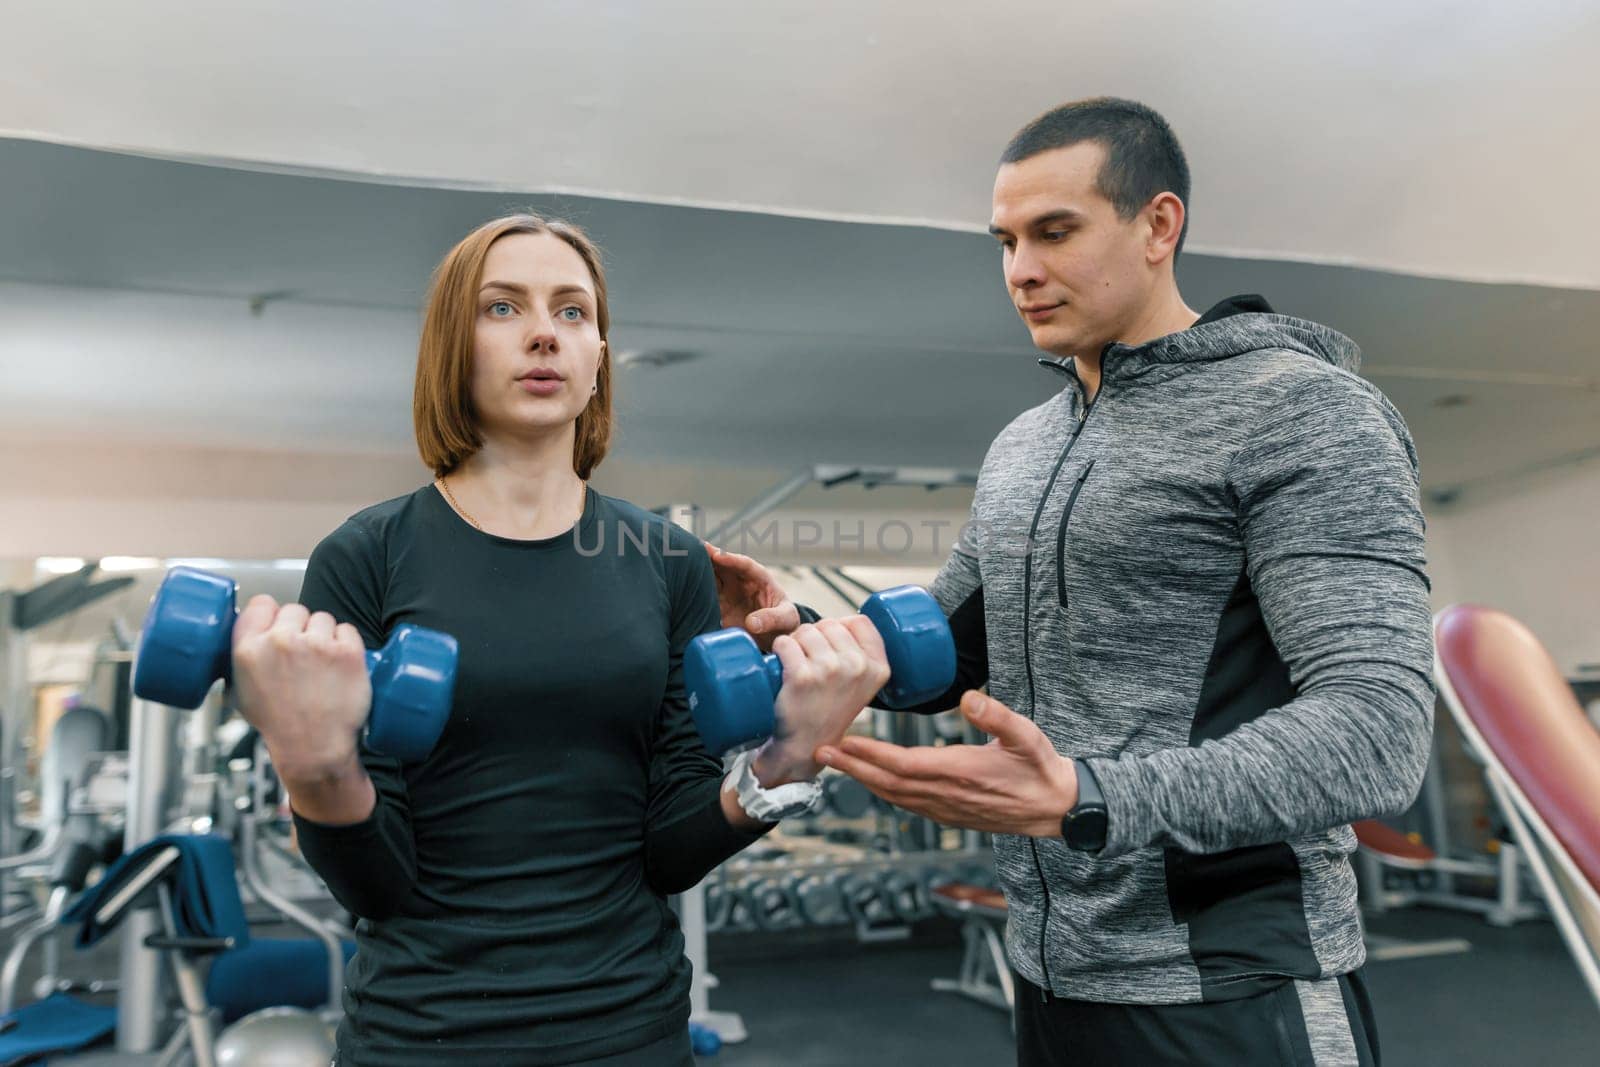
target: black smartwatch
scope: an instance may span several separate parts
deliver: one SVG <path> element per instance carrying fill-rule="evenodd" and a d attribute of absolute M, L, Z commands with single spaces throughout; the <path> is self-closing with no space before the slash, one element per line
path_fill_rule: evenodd
<path fill-rule="evenodd" d="M 1108 816 L 1106 806 L 1095 776 L 1084 761 L 1074 759 L 1073 764 L 1076 772 L 1079 792 L 1078 802 L 1065 814 L 1061 822 L 1062 837 L 1067 846 L 1078 851 L 1094 852 L 1105 848 L 1108 830 Z"/>

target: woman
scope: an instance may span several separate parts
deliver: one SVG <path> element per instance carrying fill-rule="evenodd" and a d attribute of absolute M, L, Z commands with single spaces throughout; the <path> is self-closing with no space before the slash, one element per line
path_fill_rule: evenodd
<path fill-rule="evenodd" d="M 742 759 L 758 787 L 735 788 L 700 742 L 686 710 L 680 659 L 688 640 L 720 625 L 717 593 L 706 551 L 694 537 L 648 512 L 585 485 L 606 451 L 612 424 L 607 292 L 596 247 L 577 228 L 521 214 L 482 225 L 447 254 L 433 280 L 419 351 L 413 413 L 420 452 L 437 477 L 431 485 L 355 514 L 315 549 L 297 606 L 252 599 L 235 626 L 235 676 L 242 711 L 260 730 L 292 798 L 301 848 L 340 902 L 361 920 L 338 1040 L 340 1065 L 477 1064 L 686 1065 L 689 967 L 667 895 L 686 889 L 769 827 L 744 809 L 772 812 L 765 790 L 815 777 L 814 748 L 836 739 L 889 675 L 878 636 L 864 619 L 819 623 L 775 644 L 787 676 L 778 704 L 786 738 Z M 422 764 L 401 766 L 356 746 L 371 695 L 361 655 L 402 621 L 451 632 L 461 645 L 453 714 L 435 751 Z"/>

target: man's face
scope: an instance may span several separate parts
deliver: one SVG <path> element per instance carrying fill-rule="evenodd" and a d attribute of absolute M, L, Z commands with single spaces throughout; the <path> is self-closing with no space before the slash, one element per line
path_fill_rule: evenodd
<path fill-rule="evenodd" d="M 1141 318 L 1153 297 L 1156 276 L 1147 258 L 1151 229 L 1144 211 L 1129 220 L 1120 219 L 1113 204 L 1097 190 L 1097 181 L 1106 149 L 1096 142 L 1082 142 L 1000 166 L 994 186 L 991 229 L 1003 248 L 1003 271 L 1009 295 L 1031 334 L 1036 347 L 1059 356 L 1097 355 L 1107 343 L 1121 339 Z"/>

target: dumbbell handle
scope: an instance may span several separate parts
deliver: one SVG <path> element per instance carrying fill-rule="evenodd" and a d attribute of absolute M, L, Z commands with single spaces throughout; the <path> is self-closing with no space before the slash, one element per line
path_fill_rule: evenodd
<path fill-rule="evenodd" d="M 183 566 L 170 571 L 147 614 L 132 683 L 137 697 L 189 710 L 198 706 L 216 679 L 233 684 L 232 630 L 237 618 L 235 585 L 232 580 Z M 411 762 L 425 758 L 438 736 L 453 688 L 458 651 L 454 637 L 410 624 L 397 625 L 382 648 L 365 652 L 365 663 L 373 686 L 373 706 L 364 729 L 372 749 Z"/>
<path fill-rule="evenodd" d="M 378 650 L 365 650 L 365 664 L 369 677 L 375 674 L 386 661 L 386 653 L 392 657 L 395 646 L 392 636 L 391 640 Z M 403 631 L 415 628 L 404 624 L 400 627 L 397 627 L 393 636 L 399 636 Z"/>
<path fill-rule="evenodd" d="M 165 592 L 168 599 L 165 606 L 168 628 L 188 636 L 216 627 L 222 627 L 223 639 L 216 649 L 208 674 L 211 679 L 219 678 L 227 685 L 233 685 L 232 631 L 239 612 L 232 605 L 232 580 L 184 567 L 175 567 L 172 572 L 193 582 L 203 577 L 205 584 L 202 588 L 214 595 L 215 588 L 228 588 L 228 608 L 219 614 L 210 600 L 205 596 L 188 597 L 182 596 L 182 586 L 169 586 Z M 141 676 L 136 679 L 137 696 L 189 710 L 196 706 L 192 695 L 167 689 L 160 681 Z M 396 657 L 404 635 L 419 628 L 406 623 L 397 627 L 381 649 L 365 651 L 366 670 L 370 676 Z M 152 631 L 158 617 L 153 609 L 145 624 L 145 641 L 160 639 Z M 167 650 L 193 655 L 199 654 L 199 649 L 184 646 Z"/>
<path fill-rule="evenodd" d="M 385 653 L 391 653 L 392 641 L 381 649 L 365 651 L 365 667 L 369 677 L 376 673 L 386 662 Z M 220 663 L 215 674 L 230 688 L 233 684 L 232 657 L 228 654 Z M 192 711 L 181 702 L 184 698 L 175 696 L 172 700 L 163 700 L 150 696 L 158 702 Z M 395 636 L 415 627 L 401 626 L 396 629 Z M 141 686 L 148 692 L 155 692 L 148 686 Z"/>
<path fill-rule="evenodd" d="M 885 607 L 883 593 L 874 593 L 862 606 L 861 614 L 867 617 L 879 631 L 881 636 L 906 627 L 890 617 Z M 903 693 L 903 685 L 897 686 L 895 678 L 891 678 L 874 700 L 874 706 L 893 708 L 913 702 L 916 695 Z M 764 654 L 761 660 L 772 696 L 775 700 L 782 686 L 782 662 L 776 654 Z M 948 625 L 940 613 L 925 619 L 917 619 L 912 625 L 925 629 L 948 630 Z M 728 632 L 742 635 L 743 631 L 734 629 Z"/>
<path fill-rule="evenodd" d="M 717 755 L 738 746 L 770 736 L 775 728 L 774 704 L 782 683 L 781 661 L 774 655 L 762 655 L 749 635 L 736 627 L 694 638 L 685 656 L 685 677 L 690 709 L 704 742 Z M 905 585 L 870 595 L 860 610 L 881 635 L 893 674 L 871 704 L 880 708 L 907 708 L 932 699 L 948 688 L 955 676 L 955 650 L 947 619 L 934 598 L 924 589 Z"/>
<path fill-rule="evenodd" d="M 783 673 L 781 659 L 775 654 L 767 654 L 762 656 L 762 664 L 765 671 L 765 676 L 773 697 L 775 700 L 781 688 Z"/>

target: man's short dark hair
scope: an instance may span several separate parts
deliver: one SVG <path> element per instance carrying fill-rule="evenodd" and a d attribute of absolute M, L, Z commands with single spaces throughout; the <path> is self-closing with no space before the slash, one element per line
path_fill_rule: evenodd
<path fill-rule="evenodd" d="M 1170 190 L 1189 208 L 1190 174 L 1184 153 L 1172 129 L 1161 115 L 1143 104 L 1123 99 L 1103 97 L 1072 102 L 1056 107 L 1028 123 L 1012 139 L 1001 156 L 1001 164 L 1018 163 L 1040 153 L 1085 142 L 1101 143 L 1107 154 L 1097 181 L 1097 190 L 1112 203 L 1123 220 L 1132 219 L 1153 197 Z M 1181 252 L 1187 232 L 1188 214 L 1174 254 Z"/>

